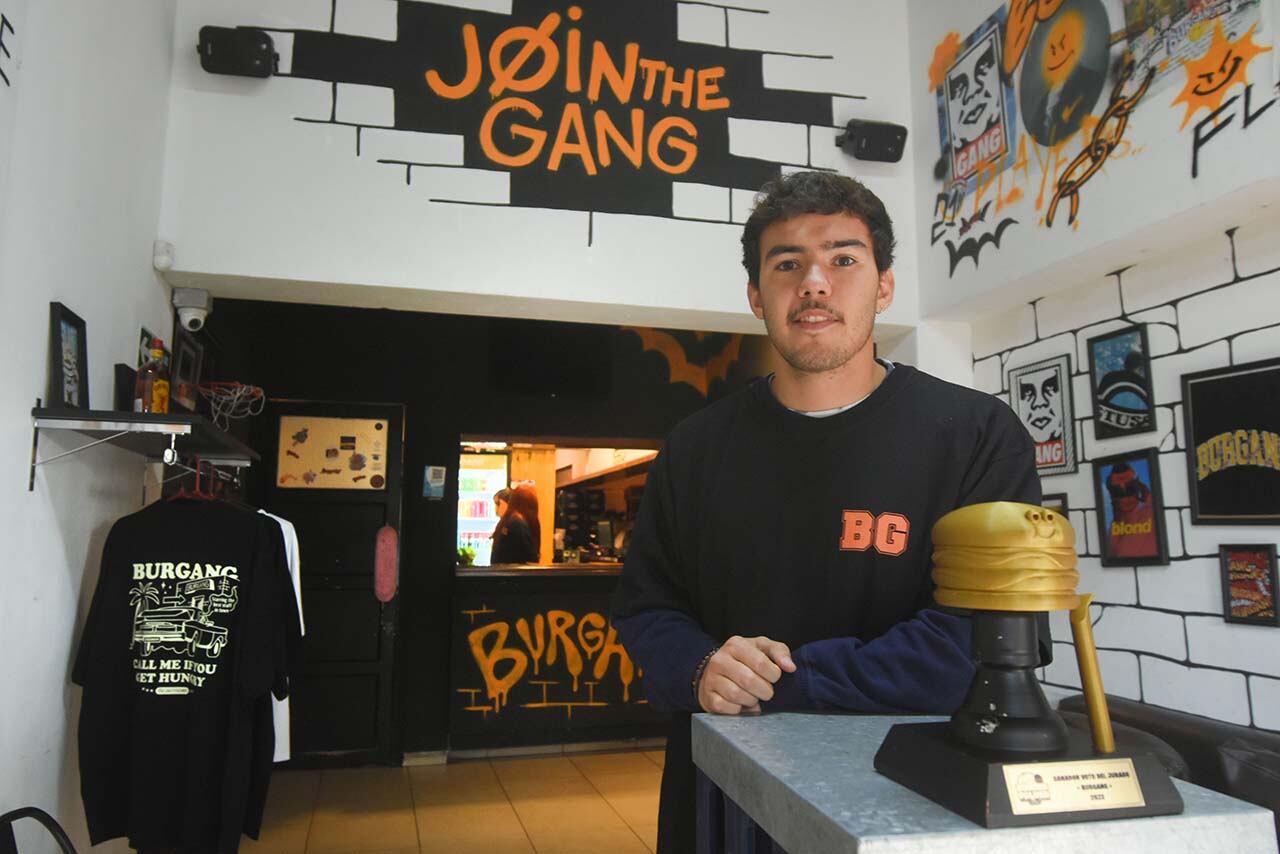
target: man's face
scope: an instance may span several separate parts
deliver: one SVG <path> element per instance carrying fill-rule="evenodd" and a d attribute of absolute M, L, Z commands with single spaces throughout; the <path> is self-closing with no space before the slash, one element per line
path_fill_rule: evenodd
<path fill-rule="evenodd" d="M 1145 491 L 1136 474 L 1131 471 L 1115 471 L 1108 479 L 1107 486 L 1113 505 L 1114 511 L 1118 514 L 1131 514 L 1136 510 L 1143 499 Z"/>
<path fill-rule="evenodd" d="M 869 346 L 875 314 L 891 304 L 894 288 L 892 270 L 878 271 L 874 260 L 872 238 L 864 221 L 852 214 L 805 214 L 769 225 L 760 238 L 761 264 L 759 282 L 748 286 L 748 297 L 754 315 L 764 320 L 771 342 L 791 367 L 802 373 L 822 373 L 838 369 Z"/>
<path fill-rule="evenodd" d="M 951 125 L 953 147 L 958 149 L 977 138 L 1000 117 L 1000 106 L 998 102 L 998 73 L 993 39 L 984 38 L 954 64 L 947 75 L 948 109 Z"/>
<path fill-rule="evenodd" d="M 1041 443 L 1062 437 L 1063 427 L 1060 416 L 1060 392 L 1058 372 L 1051 368 L 1020 375 L 1016 390 L 1019 415 L 1031 434 L 1035 442 Z"/>

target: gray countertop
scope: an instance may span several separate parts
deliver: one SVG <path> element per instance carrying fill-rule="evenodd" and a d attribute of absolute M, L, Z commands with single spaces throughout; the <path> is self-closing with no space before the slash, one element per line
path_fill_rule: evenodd
<path fill-rule="evenodd" d="M 872 766 L 874 756 L 890 726 L 902 722 L 924 722 L 940 718 L 785 714 L 745 717 L 698 715 L 692 721 L 693 758 L 697 766 L 790 854 L 850 852 L 865 854 L 920 854 L 945 851 L 990 854 L 1076 854 L 1085 851 L 1174 854 L 1178 852 L 1276 854 L 1276 831 L 1269 811 L 1175 779 L 1186 808 L 1180 815 L 1003 829 L 984 829 L 877 773 Z"/>

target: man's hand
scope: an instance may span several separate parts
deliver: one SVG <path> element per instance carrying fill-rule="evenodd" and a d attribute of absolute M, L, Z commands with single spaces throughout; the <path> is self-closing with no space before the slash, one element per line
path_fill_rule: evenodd
<path fill-rule="evenodd" d="M 759 713 L 759 702 L 773 699 L 773 685 L 784 672 L 794 672 L 796 668 L 787 645 L 762 636 L 751 638 L 735 636 L 728 639 L 709 660 L 697 685 L 697 698 L 702 709 L 713 713 L 731 715 Z"/>

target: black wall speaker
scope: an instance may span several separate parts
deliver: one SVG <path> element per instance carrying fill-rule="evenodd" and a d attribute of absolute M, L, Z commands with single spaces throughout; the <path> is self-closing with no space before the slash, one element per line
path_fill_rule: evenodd
<path fill-rule="evenodd" d="M 900 161 L 904 152 L 908 132 L 905 126 L 884 122 L 870 121 L 853 119 L 848 122 L 844 132 L 837 136 L 836 143 L 843 150 L 857 159 L 873 161 L 892 162 Z"/>
<path fill-rule="evenodd" d="M 276 57 L 271 36 L 261 29 L 247 27 L 227 28 L 223 27 L 205 26 L 200 29 L 198 49 L 202 68 L 211 73 L 264 78 L 271 76 L 276 69 Z"/>

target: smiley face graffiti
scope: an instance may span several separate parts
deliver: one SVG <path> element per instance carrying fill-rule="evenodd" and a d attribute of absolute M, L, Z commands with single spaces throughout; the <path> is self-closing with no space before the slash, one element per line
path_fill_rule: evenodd
<path fill-rule="evenodd" d="M 1067 81 L 1078 65 L 1088 37 L 1083 18 L 1078 11 L 1071 10 L 1060 15 L 1051 24 L 1046 40 L 1046 45 L 1041 55 L 1042 71 L 1045 82 L 1051 88 L 1059 88 Z"/>
<path fill-rule="evenodd" d="M 1051 17 L 1038 25 L 1031 34 L 1020 78 L 1023 122 L 1027 130 L 1037 142 L 1046 147 L 1061 144 L 1080 129 L 1086 117 L 1095 107 L 1103 91 L 1109 64 L 1111 30 L 1108 15 L 1100 0 L 1065 0 Z"/>
<path fill-rule="evenodd" d="M 1183 61 L 1187 77 L 1184 88 L 1171 105 L 1186 104 L 1186 110 L 1180 130 L 1185 128 L 1197 111 L 1205 109 L 1211 112 L 1221 106 L 1228 90 L 1236 84 L 1248 85 L 1247 68 L 1253 58 L 1272 49 L 1254 44 L 1252 38 L 1257 27 L 1256 23 L 1236 41 L 1226 38 L 1221 19 L 1215 22 L 1211 44 L 1199 59 Z"/>

